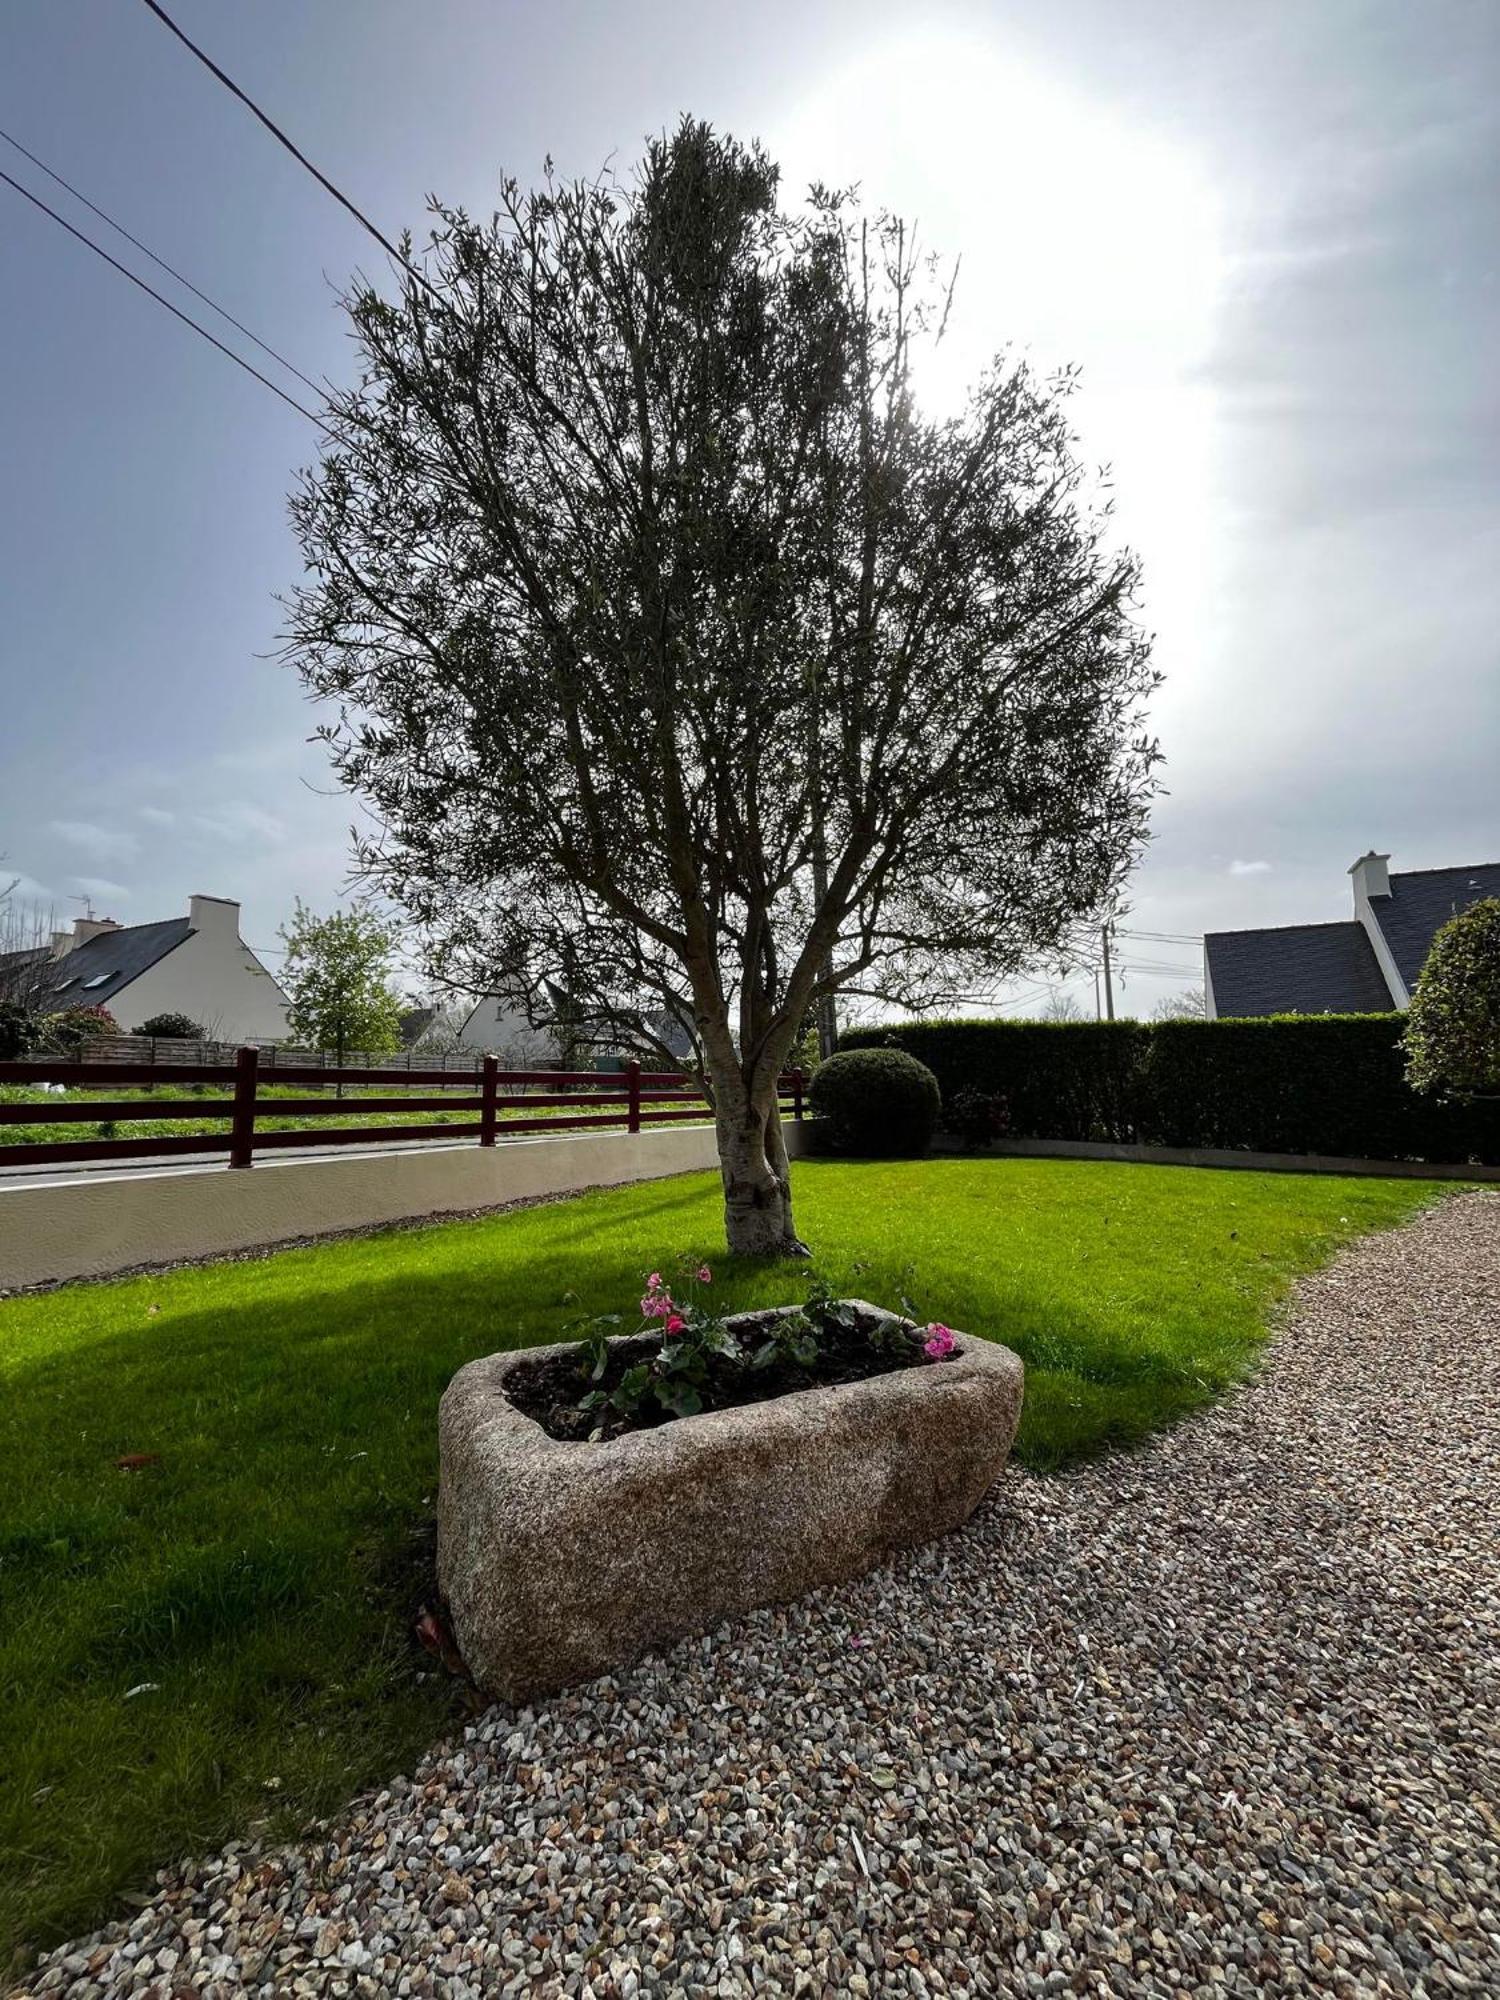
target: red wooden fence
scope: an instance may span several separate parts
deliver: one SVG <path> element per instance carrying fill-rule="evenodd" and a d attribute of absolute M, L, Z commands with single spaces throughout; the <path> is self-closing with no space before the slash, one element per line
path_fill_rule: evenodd
<path fill-rule="evenodd" d="M 430 1075 L 407 1089 L 387 1068 L 298 1068 L 297 1086 L 381 1085 L 388 1094 L 360 1098 L 259 1096 L 260 1053 L 246 1046 L 232 1064 L 173 1064 L 169 1080 L 149 1063 L 68 1062 L 44 1057 L 0 1063 L 0 1086 L 51 1084 L 77 1087 L 213 1084 L 232 1093 L 225 1101 L 163 1097 L 0 1103 L 0 1131 L 18 1125 L 222 1119 L 226 1129 L 220 1133 L 0 1144 L 0 1167 L 75 1162 L 110 1162 L 227 1152 L 231 1168 L 251 1168 L 258 1152 L 342 1144 L 380 1145 L 473 1138 L 486 1147 L 513 1135 L 615 1127 L 634 1133 L 649 1125 L 709 1118 L 707 1098 L 693 1079 L 681 1073 L 643 1073 L 635 1062 L 618 1072 L 502 1071 L 494 1057 L 484 1057 L 478 1077 Z M 257 1119 L 453 1112 L 473 1112 L 462 1121 L 359 1124 L 275 1131 L 257 1129 Z M 796 1070 L 780 1078 L 777 1091 L 796 1120 L 803 1118 L 804 1074 Z M 542 1109 L 563 1115 L 536 1117 Z"/>

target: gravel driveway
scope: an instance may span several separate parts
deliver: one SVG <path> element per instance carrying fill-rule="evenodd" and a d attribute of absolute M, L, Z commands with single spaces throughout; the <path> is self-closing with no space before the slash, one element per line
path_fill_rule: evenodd
<path fill-rule="evenodd" d="M 233 1852 L 190 1872 L 172 1871 L 136 1921 L 50 1958 L 27 1990 L 50 1994 L 886 1994 L 1500 1994 L 1500 1589 L 1496 1551 L 1500 1454 L 1500 1193 L 1452 1198 L 1404 1230 L 1359 1243 L 1304 1286 L 1256 1386 L 1145 1450 L 1051 1479 L 1010 1472 L 967 1530 L 871 1579 L 744 1622 L 530 1712 L 490 1711 L 458 1745 L 352 1813 L 321 1843 L 290 1853 Z"/>

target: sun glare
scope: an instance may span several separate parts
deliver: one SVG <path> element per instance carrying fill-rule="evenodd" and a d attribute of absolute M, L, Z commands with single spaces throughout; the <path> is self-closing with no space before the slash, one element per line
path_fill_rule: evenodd
<path fill-rule="evenodd" d="M 816 83 L 764 135 L 785 169 L 784 198 L 794 203 L 811 179 L 860 184 L 865 200 L 916 220 L 921 242 L 947 260 L 962 256 L 951 326 L 942 347 L 918 365 L 918 394 L 935 415 L 956 408 L 978 372 L 1003 346 L 1023 355 L 1043 374 L 1070 363 L 1083 371 L 1074 415 L 1087 461 L 1110 466 L 1119 500 L 1120 531 L 1146 558 L 1147 618 L 1159 634 L 1158 657 L 1172 683 L 1190 679 L 1212 616 L 1210 500 L 1214 476 L 1214 400 L 1201 372 L 1214 338 L 1223 267 L 1216 193 L 1201 163 L 1163 138 L 1021 66 L 995 39 L 949 31 L 899 37 Z"/>

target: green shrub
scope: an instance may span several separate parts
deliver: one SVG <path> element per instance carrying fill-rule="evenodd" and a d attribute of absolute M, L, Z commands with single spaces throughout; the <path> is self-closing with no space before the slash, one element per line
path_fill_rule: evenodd
<path fill-rule="evenodd" d="M 46 1040 L 42 1017 L 18 1002 L 0 1000 L 0 1060 L 13 1060 L 27 1057 L 41 1050 Z"/>
<path fill-rule="evenodd" d="M 1480 1093 L 1500 1093 L 1500 899 L 1488 898 L 1459 913 L 1438 930 L 1419 977 L 1406 1020 L 1404 1039 L 1407 1081 L 1418 1092 L 1463 1098 Z"/>
<path fill-rule="evenodd" d="M 104 1006 L 75 1006 L 46 1015 L 43 1022 L 47 1047 L 70 1058 L 76 1058 L 84 1042 L 101 1037 L 117 1036 L 120 1032 L 118 1023 Z"/>
<path fill-rule="evenodd" d="M 1003 1101 L 1010 1137 L 1105 1141 L 1393 1160 L 1500 1163 L 1500 1102 L 1445 1103 L 1413 1092 L 1404 1075 L 1402 1015 L 1284 1016 L 1265 1019 L 1104 1023 L 936 1022 L 849 1031 L 841 1048 L 899 1047 L 927 1064 L 939 1079 L 945 1128 L 975 1141 L 975 1098 Z"/>
<path fill-rule="evenodd" d="M 838 1053 L 820 1064 L 809 1085 L 808 1100 L 815 1122 L 816 1144 L 832 1153 L 868 1157 L 911 1157 L 928 1151 L 942 1110 L 938 1079 L 923 1063 L 897 1049 L 867 1048 Z"/>
<path fill-rule="evenodd" d="M 1136 1084 L 1146 1029 L 1135 1022 L 1075 1023 L 951 1020 L 852 1030 L 841 1037 L 840 1050 L 881 1046 L 901 1049 L 927 1066 L 938 1079 L 949 1130 L 960 1092 L 969 1091 L 1003 1101 L 1009 1136 L 1128 1142 L 1135 1138 Z"/>
<path fill-rule="evenodd" d="M 133 1032 L 138 1036 L 162 1039 L 202 1040 L 204 1032 L 202 1025 L 184 1014 L 168 1011 L 151 1017 L 139 1025 Z"/>

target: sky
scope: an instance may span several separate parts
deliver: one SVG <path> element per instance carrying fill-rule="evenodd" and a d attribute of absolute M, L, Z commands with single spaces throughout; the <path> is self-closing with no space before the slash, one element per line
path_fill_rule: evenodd
<path fill-rule="evenodd" d="M 178 21 L 389 234 L 421 223 L 428 193 L 487 212 L 500 173 L 591 172 L 689 112 L 770 147 L 792 200 L 814 179 L 860 183 L 869 202 L 914 216 L 929 247 L 962 263 L 940 402 L 1002 346 L 1083 371 L 1073 414 L 1086 458 L 1111 469 L 1120 532 L 1144 559 L 1143 609 L 1166 680 L 1152 711 L 1167 789 L 1122 922 L 1123 1010 L 1143 1012 L 1199 978 L 1201 931 L 1349 916 L 1348 864 L 1373 845 L 1404 869 L 1500 860 L 1500 491 L 1494 475 L 1500 376 L 1500 7 L 1492 0 L 1266 0 L 1240 7 L 1173 0 L 1031 0 L 913 8 L 905 4 L 482 4 L 480 0 L 167 0 Z M 240 899 L 244 935 L 272 962 L 295 897 L 326 910 L 346 895 L 352 801 L 334 788 L 296 677 L 276 660 L 282 594 L 300 574 L 284 498 L 314 448 L 312 427 L 0 184 L 0 873 L 69 920 L 85 907 L 133 923 L 182 913 L 193 891 Z M 354 269 L 381 274 L 379 248 L 136 0 L 12 0 L 0 17 L 0 125 L 313 378 L 347 379 L 352 357 L 335 296 Z M 0 165 L 223 334 L 219 323 L 1 141 Z M 1007 989 L 1002 1008 L 1030 1012 L 1041 982 Z M 225 335 L 295 393 L 307 392 L 239 336 Z"/>

